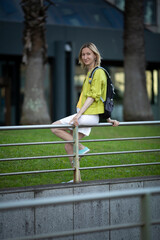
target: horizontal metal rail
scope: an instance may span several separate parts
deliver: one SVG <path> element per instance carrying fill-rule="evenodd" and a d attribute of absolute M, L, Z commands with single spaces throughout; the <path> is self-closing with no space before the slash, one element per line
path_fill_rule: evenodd
<path fill-rule="evenodd" d="M 136 137 L 122 138 L 116 138 L 102 139 L 98 139 L 84 140 L 79 140 L 79 142 L 106 142 L 110 141 L 108 142 L 113 141 L 126 141 L 139 140 L 143 140 L 156 139 L 160 139 L 160 136 L 150 136 L 148 137 Z"/>
<path fill-rule="evenodd" d="M 63 144 L 70 143 L 74 143 L 74 141 L 51 141 L 49 142 L 36 142 L 22 143 L 14 143 L 4 144 L 0 144 L 0 147 L 6 147 L 21 146 L 25 146 L 40 145 L 46 145 L 53 144 L 51 145 L 56 144 Z"/>
<path fill-rule="evenodd" d="M 81 229 L 66 231 L 62 231 L 54 233 L 41 234 L 37 234 L 33 236 L 29 236 L 21 237 L 20 239 L 22 240 L 33 240 L 38 239 L 36 240 L 45 239 L 54 238 L 65 237 L 73 235 L 89 234 L 90 233 L 102 232 L 112 230 L 128 229 L 129 228 L 143 227 L 145 224 L 145 223 L 141 221 L 141 222 L 126 224 L 117 224 L 109 226 L 98 227 L 90 228 L 84 229 L 86 228 Z M 160 223 L 160 219 L 159 221 L 151 222 L 151 225 L 158 224 Z M 20 238 L 11 238 L 7 239 L 4 240 L 20 240 L 18 239 Z"/>
<path fill-rule="evenodd" d="M 16 126 L 4 126 L 0 127 L 0 131 L 3 130 L 26 130 L 39 129 L 43 129 L 60 128 L 74 128 L 74 126 L 72 125 L 59 125 L 47 124 L 45 125 L 32 125 Z M 153 125 L 160 124 L 160 121 L 138 121 L 136 122 L 121 122 L 120 121 L 119 126 L 126 126 L 143 125 Z M 81 128 L 86 127 L 99 127 L 112 126 L 112 124 L 110 123 L 98 123 L 100 124 L 92 125 L 85 125 L 77 126 Z"/>
<path fill-rule="evenodd" d="M 144 226 L 144 222 L 138 222 L 140 223 L 123 224 L 118 224 L 114 226 L 110 226 L 98 227 L 90 228 L 84 229 L 86 228 L 81 229 L 66 231 L 61 231 L 56 233 L 38 234 L 37 234 L 33 236 L 29 236 L 21 237 L 20 239 L 22 240 L 33 240 L 38 239 L 36 240 L 44 239 L 57 238 L 61 237 L 65 237 L 73 235 L 89 234 L 90 233 L 102 232 L 112 230 L 125 229 L 129 228 L 142 227 Z M 20 238 L 11 238 L 7 239 L 4 240 L 20 240 L 18 239 Z"/>
<path fill-rule="evenodd" d="M 111 139 L 113 138 L 105 139 L 99 139 L 83 140 L 79 140 L 79 142 L 100 142 L 117 141 L 122 141 L 143 140 L 156 139 L 160 139 L 160 136 L 151 136 L 147 137 L 138 137 L 122 138 L 115 138 Z M 55 144 L 59 144 L 74 143 L 74 141 L 52 141 L 48 142 L 37 142 L 21 143 L 14 143 L 4 144 L 0 144 L 0 147 L 5 147 L 22 146 L 43 145 Z"/>
<path fill-rule="evenodd" d="M 11 202 L 1 202 L 0 211 L 11 210 L 22 208 L 45 206 L 53 205 L 63 205 L 82 202 L 86 202 L 100 200 L 109 200 L 123 198 L 127 198 L 140 197 L 142 202 L 144 206 L 142 209 L 142 217 L 146 213 L 147 207 L 152 208 L 148 204 L 150 201 L 152 195 L 160 194 L 160 188 L 148 188 L 144 189 L 140 189 L 123 191 L 116 191 L 101 193 L 93 193 L 80 195 L 76 195 L 61 197 L 57 197 L 41 198 L 29 200 L 23 200 Z M 39 234 L 28 236 L 21 237 L 21 240 L 46 239 L 46 238 L 61 237 L 75 235 L 85 234 L 113 230 L 126 229 L 131 228 L 140 227 L 145 229 L 145 234 L 148 233 L 150 234 L 150 229 L 146 229 L 152 225 L 160 224 L 160 219 L 153 220 L 147 216 L 147 220 L 144 216 L 140 221 L 132 223 L 117 224 L 113 225 L 90 228 L 76 229 L 67 231 L 55 232 L 44 234 Z M 17 240 L 20 238 L 12 238 L 12 239 Z M 148 238 L 146 239 L 150 239 L 150 235 Z M 11 240 L 10 238 L 6 240 Z"/>
<path fill-rule="evenodd" d="M 116 168 L 130 167 L 141 166 L 158 165 L 160 165 L 160 162 L 153 162 L 149 163 L 145 163 L 131 164 L 115 165 L 98 166 L 92 167 L 79 167 L 79 170 L 88 170 L 99 169 Z M 57 172 L 72 171 L 75 169 L 73 168 L 70 168 L 66 169 L 61 169 L 45 170 L 28 171 L 20 172 L 4 173 L 0 173 L 1 178 L 3 176 L 11 176 L 18 175 L 35 174 L 48 173 Z"/>
<path fill-rule="evenodd" d="M 95 153 L 84 154 L 86 155 L 84 156 L 88 156 L 103 155 L 108 155 L 123 154 L 130 154 L 135 153 L 133 154 L 137 153 L 141 153 L 154 152 L 159 152 L 160 150 L 160 149 L 150 149 L 146 150 L 137 150 L 127 151 L 123 151 L 109 152 Z M 80 157 L 85 155 L 79 155 Z"/>
<path fill-rule="evenodd" d="M 73 171 L 74 171 L 74 168 L 69 168 L 67 169 L 60 169 L 46 170 L 42 170 L 28 171 L 18 172 L 4 173 L 0 173 L 1 178 L 3 176 L 10 176 L 19 175 L 34 174 L 47 173 L 58 172 Z"/>
<path fill-rule="evenodd" d="M 29 236 L 21 237 L 20 239 L 22 240 L 33 240 L 38 239 L 36 240 L 44 239 L 57 238 L 61 237 L 65 237 L 73 235 L 77 235 L 93 233 L 102 232 L 112 230 L 117 230 L 131 228 L 139 227 L 143 227 L 144 226 L 144 222 L 137 222 L 139 223 L 122 224 L 118 224 L 113 226 L 109 226 L 99 227 L 90 228 L 84 229 L 86 228 L 81 229 L 66 231 L 62 231 L 54 233 L 41 234 L 37 234 L 33 236 Z M 20 238 L 11 238 L 7 239 L 4 240 L 20 240 L 18 239 Z"/>
<path fill-rule="evenodd" d="M 72 154 L 68 155 L 56 155 L 44 156 L 40 156 L 26 157 L 12 158 L 8 158 L 0 159 L 0 162 L 7 161 L 15 161 L 28 160 L 43 159 L 59 158 L 72 157 L 76 156 L 74 155 L 76 154 Z"/>
<path fill-rule="evenodd" d="M 128 167 L 143 166 L 156 165 L 160 165 L 160 162 L 153 162 L 151 163 L 145 163 L 131 164 L 116 165 L 99 166 L 93 167 L 80 167 L 79 170 L 85 170 L 98 169 L 113 168 L 119 168 Z"/>
<path fill-rule="evenodd" d="M 75 154 L 71 154 L 69 155 L 58 155 L 42 156 L 25 157 L 11 158 L 4 158 L 0 159 L 0 162 L 5 161 L 18 161 L 25 160 L 42 159 L 58 158 L 73 157 L 75 156 Z M 140 150 L 124 151 L 108 152 L 97 153 L 93 153 L 85 154 L 85 156 L 94 156 L 107 155 L 124 154 L 141 153 L 156 152 L 160 152 L 160 149 L 150 149 L 148 150 Z M 84 156 L 84 154 L 79 154 L 79 158 L 80 157 Z"/>
<path fill-rule="evenodd" d="M 9 130 L 27 130 L 40 129 L 44 129 L 59 128 L 74 128 L 74 126 L 72 125 L 67 125 L 69 124 L 62 125 L 62 124 L 60 125 L 46 124 L 44 125 L 30 125 L 14 126 L 4 126 L 0 127 L 0 131 L 3 130 L 1 131 L 6 130 L 4 131 Z"/>

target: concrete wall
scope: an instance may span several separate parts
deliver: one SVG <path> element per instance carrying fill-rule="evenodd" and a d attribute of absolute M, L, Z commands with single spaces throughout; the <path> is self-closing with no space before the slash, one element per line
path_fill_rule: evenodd
<path fill-rule="evenodd" d="M 109 200 L 103 200 L 57 206 L 47 206 L 6 211 L 0 213 L 0 239 L 3 239 L 17 237 L 21 240 L 21 236 L 29 236 L 29 235 L 55 232 L 92 227 L 104 226 L 114 224 L 132 223 L 140 220 L 140 199 L 137 197 L 130 198 Z M 78 184 L 63 184 L 12 189 L 4 190 L 6 189 L 0 191 L 0 201 L 17 201 L 21 199 L 28 199 L 53 197 L 80 194 L 99 192 L 106 192 L 118 190 L 137 189 L 139 188 L 154 187 L 160 186 L 160 176 L 153 177 L 149 177 L 122 179 L 107 180 L 94 182 L 85 182 Z M 140 240 L 141 232 L 139 228 L 134 228 L 132 229 L 128 229 L 109 231 L 97 233 L 93 233 L 84 235 L 70 236 L 56 239 L 67 240 L 123 240 Z M 156 195 L 152 197 L 152 219 L 156 220 L 160 219 L 160 195 Z M 160 240 L 160 225 L 152 225 L 152 239 L 156 240 Z"/>

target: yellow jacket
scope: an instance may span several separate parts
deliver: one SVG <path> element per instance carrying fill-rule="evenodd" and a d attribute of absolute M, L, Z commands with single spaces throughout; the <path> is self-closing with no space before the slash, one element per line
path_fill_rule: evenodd
<path fill-rule="evenodd" d="M 77 108 L 81 109 L 87 98 L 90 97 L 94 98 L 94 101 L 90 106 L 83 114 L 87 115 L 98 114 L 104 113 L 104 105 L 101 99 L 99 98 L 102 97 L 104 101 L 106 98 L 107 80 L 105 72 L 101 69 L 97 69 L 94 74 L 91 84 L 89 82 L 89 76 L 91 72 L 88 72 L 88 73 L 85 80 L 84 81 L 81 93 L 77 106 Z"/>

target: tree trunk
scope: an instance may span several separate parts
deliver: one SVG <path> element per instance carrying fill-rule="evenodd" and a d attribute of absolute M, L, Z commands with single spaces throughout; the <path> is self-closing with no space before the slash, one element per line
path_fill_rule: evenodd
<path fill-rule="evenodd" d="M 45 9 L 43 5 L 43 1 L 37 0 L 32 0 L 30 1 L 26 0 L 22 0 L 22 7 L 24 11 L 25 15 L 24 41 L 24 50 L 23 59 L 26 66 L 26 74 L 24 96 L 24 100 L 22 109 L 21 124 L 46 124 L 50 123 L 50 118 L 48 112 L 46 101 L 44 95 L 43 83 L 45 75 L 45 51 L 46 53 L 45 34 Z"/>
<path fill-rule="evenodd" d="M 50 123 L 50 119 L 44 95 L 43 84 L 44 74 L 45 74 L 43 61 L 41 57 L 40 56 L 34 57 L 36 56 L 30 56 L 28 60 L 26 71 L 26 76 L 25 91 L 24 96 L 23 109 L 21 119 L 21 124 L 48 124 Z"/>
<path fill-rule="evenodd" d="M 147 93 L 146 85 L 145 66 L 145 52 L 144 35 L 143 4 L 144 4 L 143 0 L 125 0 L 125 15 L 124 38 L 124 59 L 125 79 L 125 83 L 124 106 L 124 121 L 149 120 L 153 120 L 153 116 Z"/>

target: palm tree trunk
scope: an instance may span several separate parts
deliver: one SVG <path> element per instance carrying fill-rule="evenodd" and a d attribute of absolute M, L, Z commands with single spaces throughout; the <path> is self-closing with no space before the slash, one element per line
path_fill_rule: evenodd
<path fill-rule="evenodd" d="M 132 120 L 136 121 L 137 120 L 152 120 L 153 116 L 147 93 L 146 86 L 145 67 L 146 69 L 145 62 L 145 55 L 144 32 L 143 7 L 144 1 L 142 0 L 125 0 L 125 15 L 124 38 L 124 57 L 125 79 L 125 83 L 124 106 L 124 120 L 128 121 Z"/>
<path fill-rule="evenodd" d="M 46 8 L 43 5 L 43 1 L 39 0 L 22 0 L 21 2 L 24 13 L 25 20 L 24 25 L 25 26 L 24 31 L 24 48 L 23 61 L 26 65 L 26 76 L 25 83 L 24 100 L 22 109 L 21 124 L 45 124 L 50 123 L 50 118 L 48 112 L 46 101 L 44 95 L 43 83 L 45 74 L 45 64 L 46 58 L 45 53 L 46 53 L 45 30 L 45 21 L 46 17 L 45 12 Z"/>

